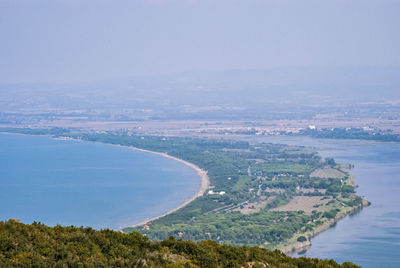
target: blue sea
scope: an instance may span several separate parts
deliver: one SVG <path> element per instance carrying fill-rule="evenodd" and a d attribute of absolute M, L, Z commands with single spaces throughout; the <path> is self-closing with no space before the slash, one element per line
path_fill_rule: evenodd
<path fill-rule="evenodd" d="M 98 229 L 105 228 L 120 229 L 162 214 L 178 206 L 193 196 L 198 191 L 201 182 L 199 177 L 193 169 L 177 161 L 150 153 L 137 151 L 127 148 L 92 142 L 56 140 L 46 136 L 35 136 L 12 134 L 0 134 L 0 220 L 6 220 L 11 218 L 18 219 L 25 223 L 40 222 L 52 226 L 58 224 L 65 225 L 90 226 Z"/>

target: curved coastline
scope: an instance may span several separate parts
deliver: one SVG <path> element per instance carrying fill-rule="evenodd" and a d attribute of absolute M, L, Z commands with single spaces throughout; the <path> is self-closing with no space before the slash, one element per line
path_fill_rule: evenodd
<path fill-rule="evenodd" d="M 196 165 L 185 160 L 169 155 L 166 153 L 158 152 L 139 148 L 132 146 L 124 146 L 122 145 L 99 142 L 99 143 L 126 148 L 132 149 L 132 150 L 155 154 L 167 158 L 169 158 L 182 163 L 191 168 L 195 170 L 198 175 L 201 179 L 201 184 L 199 189 L 196 194 L 189 199 L 184 202 L 177 207 L 166 212 L 161 215 L 157 216 L 135 224 L 122 228 L 122 229 L 130 227 L 135 227 L 143 225 L 160 218 L 172 213 L 182 208 L 187 205 L 193 201 L 197 198 L 203 195 L 210 185 L 210 181 L 206 171 L 202 169 Z M 54 138 L 55 139 L 67 140 L 86 141 L 80 138 L 60 137 Z"/>
<path fill-rule="evenodd" d="M 143 225 L 160 218 L 172 213 L 182 208 L 187 205 L 193 201 L 197 198 L 203 195 L 210 185 L 210 181 L 206 171 L 194 164 L 179 158 L 169 155 L 166 153 L 157 152 L 143 149 L 131 146 L 128 146 L 116 145 L 120 147 L 125 147 L 134 150 L 149 153 L 155 154 L 164 157 L 169 158 L 182 163 L 186 165 L 195 170 L 198 175 L 200 176 L 201 180 L 201 185 L 197 193 L 189 199 L 187 200 L 177 207 L 164 213 L 161 215 L 157 216 L 127 227 L 135 227 Z"/>
<path fill-rule="evenodd" d="M 170 210 L 164 213 L 163 214 L 129 226 L 124 227 L 120 230 L 130 227 L 135 227 L 143 225 L 172 213 L 182 208 L 187 205 L 193 201 L 197 198 L 203 195 L 210 185 L 210 181 L 206 171 L 202 169 L 196 165 L 185 160 L 169 155 L 166 153 L 158 152 L 139 148 L 132 146 L 124 146 L 122 145 L 99 142 L 100 143 L 115 146 L 126 148 L 137 151 L 154 154 L 180 162 L 191 168 L 195 170 L 201 180 L 201 184 L 199 189 L 196 194 L 189 199 L 184 202 L 177 207 Z M 52 137 L 53 139 L 62 140 L 86 141 L 80 138 L 75 138 L 60 136 L 62 137 Z"/>

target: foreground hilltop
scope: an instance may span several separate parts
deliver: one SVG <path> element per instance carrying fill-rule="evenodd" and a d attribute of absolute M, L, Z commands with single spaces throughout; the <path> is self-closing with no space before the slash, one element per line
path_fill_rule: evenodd
<path fill-rule="evenodd" d="M 129 234 L 108 230 L 97 231 L 91 228 L 63 227 L 59 226 L 49 227 L 39 223 L 28 225 L 22 224 L 15 220 L 10 220 L 6 222 L 0 222 L 0 267 L 111 267 L 242 267 L 360 267 L 351 263 L 338 264 L 332 260 L 321 260 L 314 258 L 291 258 L 278 251 L 271 251 L 257 247 L 237 247 L 222 245 L 212 241 L 195 242 L 191 241 L 177 240 L 172 237 L 160 242 L 151 242 L 144 236 L 136 232 Z"/>

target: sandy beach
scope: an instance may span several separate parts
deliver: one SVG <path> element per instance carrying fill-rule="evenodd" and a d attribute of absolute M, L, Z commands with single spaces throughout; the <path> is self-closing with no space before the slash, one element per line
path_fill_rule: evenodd
<path fill-rule="evenodd" d="M 194 169 L 200 177 L 201 179 L 201 185 L 197 193 L 192 197 L 177 207 L 171 210 L 166 212 L 163 214 L 130 226 L 128 227 L 134 227 L 138 226 L 143 225 L 150 222 L 167 215 L 176 211 L 187 205 L 198 197 L 202 196 L 208 188 L 210 184 L 210 181 L 206 171 L 203 170 L 194 164 L 179 158 L 172 156 L 169 155 L 165 153 L 156 152 L 148 150 L 138 148 L 130 146 L 120 146 L 122 147 L 126 147 L 135 150 L 159 155 L 163 157 L 169 158 L 182 163 Z"/>

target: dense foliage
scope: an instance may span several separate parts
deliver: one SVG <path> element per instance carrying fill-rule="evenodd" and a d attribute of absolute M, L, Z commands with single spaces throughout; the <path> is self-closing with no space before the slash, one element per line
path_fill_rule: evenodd
<path fill-rule="evenodd" d="M 278 251 L 270 251 L 255 247 L 234 247 L 226 245 L 221 245 L 213 241 L 205 241 L 197 243 L 191 241 L 177 240 L 172 237 L 160 242 L 151 242 L 144 236 L 135 232 L 129 234 L 108 230 L 97 231 L 91 228 L 63 227 L 59 226 L 49 227 L 39 223 L 34 223 L 30 225 L 26 225 L 13 220 L 5 222 L 0 222 L 0 267 L 7 267 L 349 267 L 359 267 L 351 263 L 338 264 L 332 260 L 321 260 L 313 258 L 291 258 Z"/>

